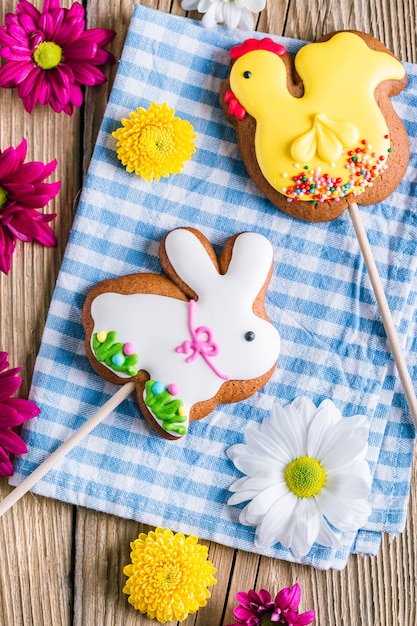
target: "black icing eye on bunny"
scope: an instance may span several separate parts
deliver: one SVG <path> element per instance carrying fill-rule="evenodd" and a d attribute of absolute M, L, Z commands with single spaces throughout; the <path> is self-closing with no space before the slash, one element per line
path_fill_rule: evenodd
<path fill-rule="evenodd" d="M 188 433 L 189 423 L 210 413 L 218 404 L 240 401 L 252 395 L 266 383 L 274 371 L 280 350 L 279 334 L 267 317 L 264 301 L 273 265 L 273 251 L 268 239 L 256 233 L 248 232 L 237 234 L 227 242 L 218 259 L 210 243 L 199 231 L 189 228 L 179 228 L 167 233 L 160 246 L 161 263 L 166 275 L 142 273 L 104 281 L 93 288 L 87 297 L 83 312 L 87 354 L 94 369 L 105 379 L 118 384 L 135 379 L 138 403 L 144 416 L 159 433 L 168 439 L 176 439 Z"/>

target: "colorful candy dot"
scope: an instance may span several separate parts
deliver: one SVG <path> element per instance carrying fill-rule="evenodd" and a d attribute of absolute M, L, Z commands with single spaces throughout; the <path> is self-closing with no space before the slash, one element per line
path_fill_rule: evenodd
<path fill-rule="evenodd" d="M 108 332 L 106 331 L 99 331 L 97 334 L 97 339 L 100 343 L 104 343 L 106 341 L 108 334 Z"/>
<path fill-rule="evenodd" d="M 177 412 L 179 416 L 185 416 L 186 414 L 186 410 L 184 406 L 185 405 L 183 405 L 179 407 Z"/>
<path fill-rule="evenodd" d="M 155 381 L 152 386 L 152 392 L 154 395 L 158 395 L 164 392 L 165 390 L 165 386 L 163 383 L 159 381 Z"/>
<path fill-rule="evenodd" d="M 125 359 L 123 355 L 119 353 L 120 354 L 116 354 L 111 357 L 111 361 L 115 366 L 119 367 L 123 365 L 125 361 Z"/>
<path fill-rule="evenodd" d="M 135 347 L 133 343 L 129 342 L 128 342 L 124 344 L 123 349 L 123 353 L 127 356 L 129 356 L 135 353 Z"/>
<path fill-rule="evenodd" d="M 168 385 L 167 390 L 172 396 L 174 396 L 178 395 L 179 390 L 177 385 L 173 383 Z"/>

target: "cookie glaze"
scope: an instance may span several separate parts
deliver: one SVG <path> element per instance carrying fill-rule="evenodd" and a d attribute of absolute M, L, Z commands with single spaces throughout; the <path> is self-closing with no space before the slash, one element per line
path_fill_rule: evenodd
<path fill-rule="evenodd" d="M 376 94 L 377 87 L 386 80 L 402 80 L 406 74 L 403 66 L 393 55 L 371 49 L 360 36 L 351 32 L 340 32 L 325 41 L 304 45 L 295 57 L 295 68 L 303 86 L 303 92 L 298 98 L 290 92 L 287 85 L 287 69 L 280 51 L 273 51 L 269 44 L 263 49 L 262 39 L 253 50 L 247 43 L 232 48 L 231 55 L 235 61 L 230 70 L 230 86 L 232 94 L 226 92 L 226 100 L 238 114 L 238 119 L 243 119 L 242 109 L 256 120 L 255 145 L 256 158 L 262 174 L 271 186 L 291 202 L 308 201 L 315 203 L 361 195 L 387 167 L 387 160 L 392 148 L 387 122 L 379 107 Z"/>

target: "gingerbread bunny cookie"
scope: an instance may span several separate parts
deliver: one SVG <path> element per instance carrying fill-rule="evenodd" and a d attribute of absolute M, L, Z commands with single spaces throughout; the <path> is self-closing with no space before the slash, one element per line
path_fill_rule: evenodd
<path fill-rule="evenodd" d="M 160 244 L 160 258 L 166 276 L 150 273 L 135 274 L 101 282 L 88 293 L 83 311 L 87 355 L 94 369 L 105 379 L 118 384 L 135 379 L 138 403 L 144 416 L 159 434 L 169 439 L 176 439 L 188 433 L 189 422 L 206 416 L 220 403 L 236 402 L 249 397 L 264 385 L 273 373 L 280 351 L 280 336 L 266 315 L 264 300 L 273 265 L 273 249 L 267 238 L 252 232 L 241 233 L 228 240 L 218 260 L 210 243 L 199 231 L 189 228 L 178 228 L 168 233 Z"/>

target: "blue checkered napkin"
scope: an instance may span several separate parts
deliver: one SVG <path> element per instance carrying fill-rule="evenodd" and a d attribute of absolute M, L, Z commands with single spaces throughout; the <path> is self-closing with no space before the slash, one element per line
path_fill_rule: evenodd
<path fill-rule="evenodd" d="M 351 551 L 373 555 L 378 549 L 382 532 L 399 533 L 404 527 L 409 492 L 414 432 L 354 231 L 347 213 L 332 222 L 321 224 L 302 223 L 278 211 L 258 192 L 246 173 L 238 153 L 234 130 L 226 121 L 219 104 L 219 88 L 228 71 L 229 49 L 249 35 L 221 27 L 206 31 L 199 22 L 136 6 L 112 93 L 109 100 L 50 309 L 33 380 L 31 398 L 41 406 L 41 416 L 29 422 L 24 433 L 30 452 L 18 460 L 12 484 L 17 484 L 91 416 L 118 389 L 100 378 L 91 368 L 85 354 L 81 309 L 88 290 L 103 279 L 141 271 L 161 272 L 158 251 L 160 239 L 171 229 L 185 224 L 199 228 L 218 250 L 233 233 L 252 230 L 267 236 L 275 247 L 275 268 L 267 298 L 267 312 L 282 336 L 282 353 L 271 381 L 247 401 L 218 407 L 210 416 L 192 424 L 189 435 L 173 443 L 154 434 L 138 411 L 133 396 L 125 401 L 33 488 L 36 493 L 155 525 L 160 525 L 245 550 L 254 551 L 254 529 L 238 524 L 239 507 L 227 506 L 228 487 L 241 475 L 224 453 L 229 446 L 242 441 L 247 423 L 267 418 L 275 401 L 285 405 L 299 395 L 307 395 L 317 404 L 327 397 L 333 399 L 344 415 L 365 414 L 370 428 L 368 460 L 374 477 L 371 500 L 374 511 L 363 531 L 341 535 L 343 549 L 337 552 L 316 546 L 303 561 L 319 568 L 343 568 Z M 406 65 L 410 78 L 409 86 L 394 102 L 410 133 L 412 154 L 407 175 L 388 201 L 361 211 L 409 366 L 417 374 L 416 292 L 417 238 L 415 189 L 417 168 L 417 66 Z M 112 133 L 137 106 L 148 107 L 152 101 L 169 104 L 180 118 L 189 120 L 197 131 L 196 152 L 181 174 L 151 184 L 126 171 L 117 159 Z M 292 560 L 289 551 L 277 545 L 262 554 Z M 294 53 L 301 44 L 295 40 L 276 38 Z"/>

